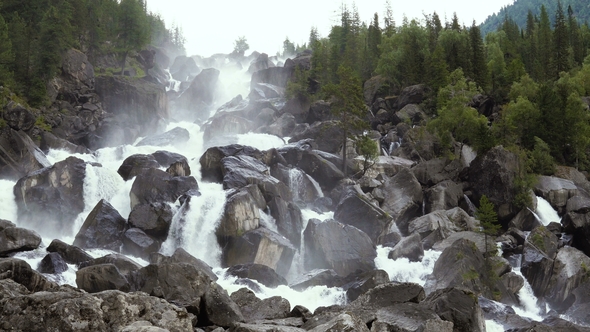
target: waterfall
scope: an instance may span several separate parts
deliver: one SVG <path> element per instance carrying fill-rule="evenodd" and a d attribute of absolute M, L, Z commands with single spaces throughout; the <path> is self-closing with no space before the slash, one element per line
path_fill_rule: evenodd
<path fill-rule="evenodd" d="M 17 223 L 17 207 L 13 191 L 13 187 L 17 183 L 12 181 L 6 180 L 0 180 L 0 206 L 2 207 L 0 210 L 0 219 L 8 220 L 14 223 Z"/>
<path fill-rule="evenodd" d="M 410 262 L 408 258 L 399 258 L 395 260 L 388 259 L 389 254 L 394 248 L 379 246 L 377 248 L 377 256 L 375 259 L 375 264 L 377 268 L 386 271 L 392 281 L 403 282 L 412 282 L 424 286 L 426 282 L 426 277 L 432 273 L 436 262 L 442 253 L 442 252 L 431 250 L 424 251 L 424 256 L 421 262 Z"/>
<path fill-rule="evenodd" d="M 556 222 L 560 223 L 561 219 L 558 214 L 553 208 L 548 201 L 541 197 L 537 195 L 537 207 L 535 211 L 535 215 L 540 222 L 546 227 L 550 222 Z"/>
<path fill-rule="evenodd" d="M 468 206 L 469 211 L 469 215 L 474 216 L 477 210 L 477 209 L 466 194 L 464 194 L 464 198 Z"/>
<path fill-rule="evenodd" d="M 298 202 L 302 200 L 301 196 L 302 196 L 300 192 L 305 189 L 303 173 L 302 171 L 296 168 L 289 168 L 289 177 L 288 181 L 289 181 L 288 185 L 293 193 L 293 202 Z"/>

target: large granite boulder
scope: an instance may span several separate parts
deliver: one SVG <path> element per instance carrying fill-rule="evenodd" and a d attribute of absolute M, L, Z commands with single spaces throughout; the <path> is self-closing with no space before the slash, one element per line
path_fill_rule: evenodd
<path fill-rule="evenodd" d="M 590 258 L 578 249 L 566 246 L 560 249 L 555 257 L 553 271 L 550 283 L 546 293 L 546 298 L 551 307 L 559 311 L 564 311 L 572 305 L 577 297 L 574 294 L 574 290 L 583 283 L 587 283 L 590 270 Z"/>
<path fill-rule="evenodd" d="M 550 176 L 539 176 L 537 182 L 534 187 L 534 193 L 542 197 L 550 203 L 552 207 L 559 211 L 563 211 L 566 206 L 568 199 L 577 195 L 578 194 L 578 190 L 576 186 L 572 181 Z"/>
<path fill-rule="evenodd" d="M 380 236 L 386 232 L 392 220 L 391 216 L 377 206 L 373 205 L 367 196 L 353 187 L 345 192 L 342 196 L 334 212 L 334 219 L 342 223 L 356 227 L 366 233 L 374 243 L 377 243 Z"/>
<path fill-rule="evenodd" d="M 135 145 L 138 146 L 159 146 L 161 147 L 177 145 L 185 143 L 190 139 L 190 134 L 188 130 L 180 127 L 176 127 L 172 129 L 163 133 L 150 135 L 142 140 Z"/>
<path fill-rule="evenodd" d="M 590 255 L 590 213 L 582 213 L 570 212 L 563 216 L 563 221 L 564 231 L 569 234 L 573 235 L 573 239 L 572 245 L 576 248 L 583 251 L 586 255 Z"/>
<path fill-rule="evenodd" d="M 315 219 L 311 219 L 308 223 L 307 227 L 304 232 L 304 262 L 305 268 L 309 270 L 327 268 L 332 269 L 337 272 L 340 276 L 345 276 L 357 270 L 366 271 L 375 269 L 374 260 L 376 253 L 375 246 L 369 236 L 357 228 L 352 226 L 343 224 L 333 220 L 322 221 Z"/>
<path fill-rule="evenodd" d="M 193 80 L 190 85 L 178 98 L 175 104 L 177 112 L 176 116 L 184 118 L 193 121 L 197 119 L 205 120 L 209 117 L 208 113 L 213 102 L 217 89 L 217 85 L 220 72 L 216 69 L 212 68 L 207 68 L 200 72 Z"/>
<path fill-rule="evenodd" d="M 270 175 L 270 171 L 267 165 L 252 157 L 243 155 L 225 157 L 221 160 L 223 179 L 223 189 L 236 189 L 244 187 L 251 184 L 255 184 L 259 187 L 265 198 L 268 202 L 273 197 L 280 197 L 286 200 L 290 201 L 292 197 L 290 190 L 286 185 Z"/>
<path fill-rule="evenodd" d="M 301 243 L 301 233 L 303 229 L 303 219 L 301 210 L 296 204 L 289 202 L 280 197 L 273 197 L 268 204 L 270 210 L 270 214 L 274 220 L 279 233 L 287 238 L 295 247 L 299 248 Z"/>
<path fill-rule="evenodd" d="M 16 131 L 28 131 L 33 128 L 35 124 L 36 118 L 33 113 L 21 105 L 11 101 L 5 106 L 2 117 L 6 123 L 9 127 Z"/>
<path fill-rule="evenodd" d="M 21 131 L 17 131 L 8 127 L 4 127 L 0 132 L 0 176 L 7 178 L 18 179 L 43 168 L 51 165 L 43 153 L 25 132 Z"/>
<path fill-rule="evenodd" d="M 477 297 L 473 292 L 466 289 L 458 288 L 448 288 L 444 289 L 440 289 L 430 294 L 421 304 L 431 309 L 437 313 L 442 319 L 453 323 L 453 331 L 462 332 L 482 332 L 486 331 L 484 316 Z"/>
<path fill-rule="evenodd" d="M 525 242 L 522 261 L 521 269 L 523 276 L 527 279 L 531 286 L 535 295 L 540 298 L 546 294 L 551 278 L 554 265 L 554 260 L 557 253 L 558 245 L 558 241 L 557 237 L 543 226 L 539 226 L 532 231 Z"/>
<path fill-rule="evenodd" d="M 212 325 L 228 328 L 238 322 L 244 322 L 244 317 L 239 307 L 230 297 L 225 289 L 215 283 L 212 283 L 203 296 L 204 305 L 203 306 L 205 311 L 200 314 L 206 318 L 204 319 Z"/>
<path fill-rule="evenodd" d="M 127 293 L 130 289 L 130 285 L 127 279 L 120 272 L 114 264 L 99 264 L 82 268 L 76 272 L 76 283 L 79 288 L 91 293 L 95 293 L 107 290 L 119 290 Z"/>
<path fill-rule="evenodd" d="M 22 228 L 14 227 L 8 227 L 0 231 L 0 257 L 4 257 L 11 253 L 23 251 L 30 251 L 38 248 L 41 243 L 41 237 L 34 231 Z"/>
<path fill-rule="evenodd" d="M 80 263 L 92 260 L 93 259 L 90 255 L 80 248 L 66 243 L 58 239 L 54 239 L 46 249 L 50 253 L 58 253 L 67 263 L 71 264 L 80 265 Z"/>
<path fill-rule="evenodd" d="M 261 209 L 265 208 L 266 204 L 258 187 L 251 185 L 231 192 L 227 195 L 227 199 L 221 219 L 216 231 L 216 235 L 222 239 L 226 237 L 237 237 L 251 230 L 258 228 L 260 223 L 260 213 Z"/>
<path fill-rule="evenodd" d="M 121 254 L 110 254 L 105 256 L 94 259 L 84 262 L 79 265 L 80 270 L 87 267 L 98 265 L 114 265 L 117 269 L 119 274 L 126 278 L 128 280 L 133 280 L 133 275 L 143 267 L 128 257 Z M 115 271 L 111 268 L 107 268 L 106 271 Z M 100 269 L 96 270 L 93 271 L 100 271 Z"/>
<path fill-rule="evenodd" d="M 97 204 L 88 216 L 75 238 L 73 245 L 86 249 L 97 248 L 113 250 L 117 252 L 120 250 L 124 233 L 127 228 L 127 222 L 110 203 L 103 199 L 97 203 Z"/>
<path fill-rule="evenodd" d="M 121 165 L 117 171 L 117 172 L 123 179 L 123 180 L 127 181 L 146 171 L 147 169 L 152 168 L 159 168 L 159 164 L 152 155 L 136 154 L 126 158 Z"/>
<path fill-rule="evenodd" d="M 128 228 L 124 233 L 122 237 L 123 246 L 121 248 L 121 252 L 125 254 L 145 259 L 149 259 L 150 255 L 159 251 L 161 244 L 162 243 L 147 234 L 142 230 L 138 228 Z"/>
<path fill-rule="evenodd" d="M 86 175 L 86 163 L 82 160 L 75 157 L 69 157 L 65 160 L 57 163 L 52 166 L 36 171 L 20 179 L 13 188 L 19 215 L 19 223 L 25 227 L 33 229 L 43 229 L 57 237 L 72 232 L 72 224 L 75 219 L 84 209 L 84 179 Z"/>
<path fill-rule="evenodd" d="M 152 168 L 137 176 L 132 186 L 130 193 L 130 204 L 132 209 L 139 204 L 144 204 L 170 202 L 175 202 L 181 196 L 186 194 L 193 195 L 198 195 L 198 185 L 196 180 L 193 176 L 181 177 L 175 177 L 161 170 Z"/>
<path fill-rule="evenodd" d="M 263 83 L 271 84 L 279 87 L 286 88 L 288 83 L 295 71 L 295 67 L 270 67 L 270 68 L 259 70 L 253 73 L 251 81 L 251 87 L 255 87 L 256 84 Z"/>
<path fill-rule="evenodd" d="M 408 221 L 422 214 L 422 204 L 423 198 L 422 187 L 415 177 L 409 169 L 402 169 L 396 175 L 391 178 L 386 178 L 382 186 L 380 187 L 384 194 L 384 200 L 381 206 L 383 210 L 390 214 L 403 234 L 407 234 L 408 230 Z"/>
<path fill-rule="evenodd" d="M 238 265 L 235 265 L 229 268 L 225 274 L 230 275 L 240 278 L 246 278 L 255 280 L 266 286 L 271 288 L 275 288 L 281 285 L 287 285 L 287 281 L 281 276 L 268 266 L 259 264 L 242 264 Z"/>
<path fill-rule="evenodd" d="M 242 288 L 231 294 L 231 298 L 240 308 L 244 316 L 246 322 L 253 322 L 263 320 L 269 320 L 285 318 L 289 317 L 290 311 L 290 303 L 286 300 L 278 296 L 272 297 L 262 300 L 257 297 L 252 291 L 246 288 Z"/>
<path fill-rule="evenodd" d="M 61 273 L 67 270 L 68 268 L 67 264 L 60 254 L 54 252 L 48 254 L 42 259 L 37 268 L 39 272 L 49 274 L 56 274 Z"/>
<path fill-rule="evenodd" d="M 0 258 L 0 279 L 11 279 L 27 288 L 28 291 L 34 292 L 45 291 L 57 287 L 57 284 L 47 279 L 40 273 L 31 268 L 29 264 L 23 260 L 14 258 Z"/>
<path fill-rule="evenodd" d="M 225 157 L 245 155 L 246 156 L 250 156 L 260 160 L 263 158 L 263 153 L 257 149 L 252 147 L 235 144 L 225 146 L 208 148 L 206 152 L 200 157 L 199 162 L 201 166 L 202 179 L 205 181 L 215 182 L 219 183 L 223 182 L 223 170 L 222 161 Z"/>
<path fill-rule="evenodd" d="M 438 210 L 448 210 L 459 206 L 459 202 L 463 199 L 464 195 L 462 185 L 449 180 L 445 180 L 426 190 L 424 201 L 425 213 L 429 213 Z"/>
<path fill-rule="evenodd" d="M 129 216 L 128 221 L 130 227 L 139 228 L 147 234 L 162 242 L 166 240 L 171 223 L 172 223 L 173 215 L 172 209 L 169 204 L 156 202 L 158 203 L 142 204 L 136 205 L 132 210 Z"/>
<path fill-rule="evenodd" d="M 306 139 L 312 139 L 316 142 L 318 150 L 330 153 L 337 153 L 341 150 L 342 144 L 342 138 L 343 136 L 339 121 L 326 121 L 324 122 L 318 122 L 313 124 L 305 131 L 292 137 L 289 141 L 289 143 L 294 143 Z"/>
<path fill-rule="evenodd" d="M 193 58 L 182 55 L 178 55 L 174 60 L 172 64 L 169 69 L 171 75 L 175 80 L 183 82 L 188 81 L 193 78 L 198 74 L 200 70 L 197 64 Z"/>

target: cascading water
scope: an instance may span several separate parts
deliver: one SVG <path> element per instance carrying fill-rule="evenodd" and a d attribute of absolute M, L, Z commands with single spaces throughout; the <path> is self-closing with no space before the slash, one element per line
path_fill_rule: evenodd
<path fill-rule="evenodd" d="M 553 208 L 548 201 L 546 201 L 543 197 L 537 196 L 537 207 L 535 211 L 536 216 L 538 216 L 539 221 L 545 226 L 552 222 L 557 222 L 559 223 L 561 219 L 558 214 Z"/>
<path fill-rule="evenodd" d="M 418 262 L 411 262 L 406 258 L 401 258 L 394 260 L 388 258 L 389 253 L 393 250 L 393 248 L 380 246 L 377 246 L 377 256 L 375 259 L 375 264 L 377 268 L 387 272 L 391 281 L 404 282 L 413 282 L 424 286 L 426 282 L 426 277 L 432 273 L 436 262 L 440 256 L 442 252 L 431 250 L 425 251 L 422 261 Z"/>
<path fill-rule="evenodd" d="M 6 180 L 0 180 L 0 204 L 2 212 L 0 214 L 0 218 L 11 221 L 16 222 L 17 218 L 17 212 L 18 210 L 13 192 L 13 188 L 16 183 L 12 181 Z"/>

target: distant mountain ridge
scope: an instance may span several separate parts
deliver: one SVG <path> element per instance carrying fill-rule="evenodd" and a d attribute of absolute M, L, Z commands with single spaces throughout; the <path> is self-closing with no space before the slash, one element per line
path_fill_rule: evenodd
<path fill-rule="evenodd" d="M 504 7 L 497 13 L 491 15 L 482 23 L 480 27 L 482 34 L 497 30 L 504 20 L 506 16 L 511 17 L 521 28 L 525 28 L 527 16 L 529 10 L 538 17 L 540 13 L 541 6 L 545 5 L 550 18 L 553 22 L 557 8 L 558 0 L 515 0 L 513 4 Z M 583 24 L 590 20 L 590 2 L 587 0 L 560 0 L 566 16 L 568 7 L 571 6 L 574 14 L 579 24 Z"/>

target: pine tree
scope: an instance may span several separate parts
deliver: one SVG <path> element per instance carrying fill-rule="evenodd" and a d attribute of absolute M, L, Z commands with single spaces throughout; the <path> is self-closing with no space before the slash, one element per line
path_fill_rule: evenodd
<path fill-rule="evenodd" d="M 47 79 L 51 78 L 56 75 L 61 62 L 61 53 L 67 49 L 71 44 L 71 27 L 69 24 L 69 18 L 66 12 L 62 12 L 55 7 L 51 6 L 40 23 L 39 54 L 37 69 L 37 76 Z"/>
<path fill-rule="evenodd" d="M 123 55 L 121 74 L 124 75 L 126 60 L 129 52 L 133 50 L 138 50 L 145 46 L 149 41 L 150 36 L 149 27 L 144 7 L 144 3 L 140 0 L 121 0 L 119 7 L 119 22 L 118 30 L 119 34 L 118 43 L 119 48 Z"/>
<path fill-rule="evenodd" d="M 12 72 L 11 68 L 13 64 L 14 60 L 14 55 L 12 51 L 12 43 L 9 37 L 8 30 L 8 26 L 5 21 L 1 14 L 0 16 L 0 86 L 5 86 L 12 83 Z"/>
<path fill-rule="evenodd" d="M 580 28 L 577 21 L 572 8 L 570 4 L 568 7 L 568 21 L 569 43 L 572 50 L 574 63 L 578 66 L 581 65 L 584 59 L 584 48 L 582 44 Z"/>
<path fill-rule="evenodd" d="M 311 28 L 309 38 L 308 44 L 311 49 L 314 50 L 314 46 L 316 45 L 316 41 L 319 41 L 320 37 L 316 26 L 315 28 L 315 26 Z"/>
<path fill-rule="evenodd" d="M 393 11 L 391 6 L 391 2 L 390 0 L 386 0 L 385 12 L 384 17 L 384 34 L 389 37 L 391 37 L 395 32 L 396 27 L 395 26 L 395 22 L 393 16 Z"/>
<path fill-rule="evenodd" d="M 479 205 L 476 212 L 476 217 L 480 222 L 481 227 L 483 232 L 485 236 L 486 256 L 487 258 L 488 250 L 488 236 L 497 236 L 498 233 L 501 227 L 498 222 L 497 215 L 494 204 L 484 195 L 480 198 Z"/>
<path fill-rule="evenodd" d="M 560 72 L 569 70 L 569 56 L 568 49 L 569 43 L 568 30 L 562 6 L 560 0 L 558 0 L 558 5 L 555 18 L 553 37 L 553 61 L 552 63 L 553 77 L 558 77 Z"/>
<path fill-rule="evenodd" d="M 471 55 L 471 62 L 473 69 L 473 77 L 476 82 L 481 89 L 485 89 L 488 84 L 488 77 L 484 46 L 479 27 L 476 24 L 474 20 L 472 26 L 469 32 L 470 37 Z"/>
<path fill-rule="evenodd" d="M 547 80 L 550 78 L 550 74 L 549 70 L 551 62 L 551 56 L 552 52 L 547 51 L 552 49 L 552 35 L 549 17 L 546 10 L 544 5 L 542 5 L 541 10 L 539 26 L 539 32 L 537 36 L 537 41 L 538 49 L 544 51 L 539 51 L 538 55 L 539 61 L 539 67 L 540 71 L 539 74 L 538 79 L 543 80 Z"/>

